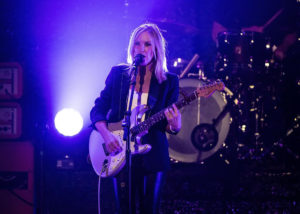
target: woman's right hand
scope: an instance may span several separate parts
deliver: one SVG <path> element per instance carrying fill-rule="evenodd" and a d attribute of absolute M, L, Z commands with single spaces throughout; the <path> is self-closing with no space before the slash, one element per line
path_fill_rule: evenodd
<path fill-rule="evenodd" d="M 109 154 L 113 155 L 118 153 L 122 151 L 122 146 L 121 148 L 120 143 L 118 137 L 113 134 L 110 132 L 104 137 L 103 137 L 105 142 L 106 148 L 109 153 Z"/>
<path fill-rule="evenodd" d="M 109 131 L 107 128 L 106 122 L 102 121 L 100 121 L 95 124 L 95 125 L 97 129 L 103 138 L 105 143 L 105 147 L 106 147 L 108 153 L 112 155 L 116 154 L 122 151 L 122 147 L 120 145 L 119 138 Z"/>

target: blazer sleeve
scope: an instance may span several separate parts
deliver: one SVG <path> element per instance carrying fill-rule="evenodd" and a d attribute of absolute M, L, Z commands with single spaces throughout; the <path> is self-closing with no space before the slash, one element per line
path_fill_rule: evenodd
<path fill-rule="evenodd" d="M 170 76 L 171 81 L 170 85 L 171 85 L 167 95 L 167 101 L 166 99 L 167 106 L 169 106 L 176 102 L 177 102 L 179 95 L 179 80 L 177 76 L 173 74 L 171 75 Z"/>
<path fill-rule="evenodd" d="M 168 87 L 168 91 L 166 97 L 165 104 L 164 108 L 168 108 L 167 107 L 172 105 L 173 103 L 177 102 L 179 95 L 179 80 L 176 74 L 167 73 L 168 77 L 167 76 L 168 80 L 167 80 L 169 85 Z M 162 130 L 165 131 L 168 123 L 166 118 L 157 124 L 157 127 Z"/>
<path fill-rule="evenodd" d="M 92 127 L 94 127 L 95 123 L 99 121 L 107 121 L 107 115 L 111 107 L 113 83 L 114 75 L 114 69 L 112 69 L 109 74 L 105 82 L 105 88 L 101 91 L 100 96 L 96 99 L 93 107 L 90 112 L 90 118 L 92 123 Z"/>

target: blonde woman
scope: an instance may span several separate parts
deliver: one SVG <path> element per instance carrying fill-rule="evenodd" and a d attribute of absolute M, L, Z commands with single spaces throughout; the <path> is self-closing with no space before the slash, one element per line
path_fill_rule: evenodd
<path fill-rule="evenodd" d="M 140 213 L 158 213 L 159 207 L 160 192 L 164 181 L 166 172 L 170 168 L 168 149 L 168 144 L 165 131 L 175 135 L 181 128 L 181 114 L 173 103 L 177 101 L 179 93 L 179 88 L 177 76 L 168 72 L 166 64 L 166 43 L 158 27 L 154 24 L 148 23 L 139 26 L 132 32 L 128 48 L 127 64 L 119 65 L 112 67 L 111 71 L 106 80 L 106 85 L 104 89 L 96 100 L 90 114 L 93 126 L 101 135 L 104 140 L 107 151 L 111 154 L 121 152 L 122 148 L 118 139 L 107 127 L 107 123 L 119 121 L 123 119 L 128 105 L 130 90 L 134 92 L 132 105 L 132 109 L 139 110 L 139 106 L 146 104 L 150 109 L 142 119 L 143 120 L 162 110 L 164 111 L 165 119 L 158 122 L 149 129 L 147 134 L 142 137 L 141 144 L 149 144 L 152 148 L 147 154 L 132 156 L 132 211 L 129 213 L 136 213 L 135 206 L 138 201 Z M 117 213 L 124 213 L 128 205 L 128 198 L 121 197 L 124 186 L 122 180 L 124 176 L 124 170 L 117 174 L 113 179 L 115 184 L 114 188 L 116 199 Z M 137 67 L 137 71 L 136 84 L 134 90 L 130 84 L 131 80 L 130 73 L 133 61 L 138 56 L 142 56 L 142 61 Z"/>

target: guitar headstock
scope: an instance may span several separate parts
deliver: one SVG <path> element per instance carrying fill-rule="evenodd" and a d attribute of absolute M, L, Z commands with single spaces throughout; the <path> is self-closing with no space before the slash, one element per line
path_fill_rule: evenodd
<path fill-rule="evenodd" d="M 207 97 L 209 96 L 217 90 L 219 91 L 223 90 L 225 86 L 223 82 L 219 80 L 206 85 L 199 88 L 197 88 L 196 92 L 198 97 L 202 96 Z"/>

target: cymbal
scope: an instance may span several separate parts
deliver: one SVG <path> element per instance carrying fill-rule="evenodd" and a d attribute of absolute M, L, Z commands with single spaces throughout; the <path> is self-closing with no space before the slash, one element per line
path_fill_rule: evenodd
<path fill-rule="evenodd" d="M 163 32 L 172 31 L 180 32 L 190 34 L 195 34 L 200 33 L 200 30 L 196 27 L 192 25 L 184 23 L 179 22 L 171 19 L 166 18 L 156 19 L 150 18 L 146 20 L 149 22 L 151 22 L 157 24 L 161 29 Z"/>

